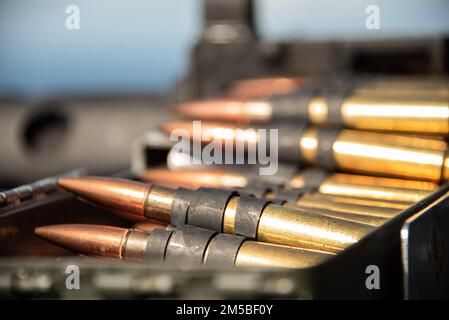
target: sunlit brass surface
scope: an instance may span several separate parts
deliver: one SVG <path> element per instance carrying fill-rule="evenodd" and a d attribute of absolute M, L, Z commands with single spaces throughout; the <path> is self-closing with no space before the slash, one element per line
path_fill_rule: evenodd
<path fill-rule="evenodd" d="M 351 174 L 336 173 L 329 175 L 325 178 L 325 182 L 334 182 L 343 183 L 346 185 L 354 185 L 355 188 L 360 185 L 367 186 L 381 186 L 392 187 L 402 189 L 422 190 L 427 191 L 433 191 L 438 188 L 438 184 L 426 181 L 402 179 L 363 175 Z M 307 185 L 307 181 L 306 181 L 302 171 L 300 171 L 293 176 L 288 185 L 291 188 L 301 188 Z"/>
<path fill-rule="evenodd" d="M 328 105 L 326 99 L 322 98 L 313 98 L 309 103 L 307 108 L 309 120 L 312 124 L 322 125 L 326 123 L 328 119 Z"/>
<path fill-rule="evenodd" d="M 239 201 L 239 196 L 233 196 L 228 202 L 225 209 L 223 221 L 223 231 L 224 233 L 233 234 L 235 233 L 235 217 L 237 208 Z"/>
<path fill-rule="evenodd" d="M 319 192 L 326 195 L 335 195 L 353 198 L 380 199 L 391 201 L 414 203 L 422 199 L 430 194 L 430 191 L 420 190 L 403 189 L 391 187 L 378 186 L 360 185 L 351 184 L 351 183 L 336 182 L 329 180 L 322 183 L 319 188 Z"/>
<path fill-rule="evenodd" d="M 364 132 L 360 132 L 349 130 L 342 130 L 333 145 L 333 152 L 335 160 L 339 168 L 352 171 L 383 175 L 389 175 L 398 177 L 427 180 L 430 181 L 440 181 L 442 178 L 442 171 L 445 155 L 445 151 L 440 149 L 445 143 L 440 141 L 395 135 Z"/>
<path fill-rule="evenodd" d="M 290 203 L 286 203 L 282 205 L 285 207 L 316 214 L 320 214 L 326 216 L 341 219 L 358 223 L 365 224 L 373 226 L 379 226 L 386 222 L 388 219 L 386 218 L 374 216 L 349 213 L 343 212 L 339 212 L 321 208 L 310 208 L 297 206 L 296 204 Z"/>
<path fill-rule="evenodd" d="M 367 185 L 382 186 L 399 188 L 404 189 L 435 191 L 439 186 L 435 183 L 423 181 L 415 180 L 400 179 L 371 176 L 339 173 L 335 173 L 328 176 L 327 181 L 334 181 L 339 182 L 350 183 L 358 185 Z"/>
<path fill-rule="evenodd" d="M 362 96 L 378 98 L 379 97 L 388 98 L 390 97 L 394 99 L 402 98 L 407 100 L 414 99 L 436 99 L 440 100 L 449 98 L 449 91 L 444 88 L 429 88 L 425 89 L 417 88 L 414 89 L 410 87 L 402 89 L 400 88 L 389 88 L 383 87 L 364 87 L 356 88 L 352 93 L 354 95 L 359 97 Z"/>
<path fill-rule="evenodd" d="M 107 226 L 74 224 L 66 224 L 62 225 L 43 226 L 35 229 L 35 233 L 40 237 L 64 248 L 87 255 L 121 259 L 123 256 L 123 248 L 128 236 L 128 229 Z"/>
<path fill-rule="evenodd" d="M 342 121 L 346 127 L 360 129 L 423 133 L 426 134 L 447 134 L 449 131 L 449 110 L 448 99 L 435 99 L 431 101 L 419 99 L 395 99 L 390 97 L 384 98 L 377 98 L 362 96 L 354 96 L 344 100 L 341 109 Z"/>
<path fill-rule="evenodd" d="M 173 187 L 185 187 L 189 188 L 210 187 L 224 188 L 243 187 L 247 185 L 248 179 L 243 172 L 234 172 L 230 170 L 222 170 L 217 168 L 205 169 L 195 169 L 169 170 L 165 168 L 158 168 L 154 169 L 150 169 L 141 174 L 140 178 L 145 181 L 157 184 L 165 185 Z"/>
<path fill-rule="evenodd" d="M 369 130 L 380 130 L 400 132 L 408 132 L 428 134 L 445 134 L 449 133 L 449 97 L 435 98 L 419 98 L 387 96 L 380 94 L 377 97 L 373 95 L 368 95 L 366 92 L 361 95 L 354 95 L 344 100 L 341 107 L 341 116 L 343 125 L 349 128 Z M 308 106 L 308 116 L 310 122 L 319 125 L 327 123 L 328 119 L 328 104 L 324 98 L 316 98 L 311 100 Z"/>
<path fill-rule="evenodd" d="M 314 266 L 333 256 L 327 253 L 290 247 L 251 241 L 245 241 L 240 248 L 236 258 L 235 265 L 241 267 L 258 267 L 281 268 L 305 268 Z"/>
<path fill-rule="evenodd" d="M 286 77 L 272 77 L 270 78 L 261 78 L 249 79 L 237 81 L 227 90 L 226 95 L 231 98 L 240 99 L 265 98 L 275 95 L 286 94 L 293 92 L 308 80 L 304 78 Z"/>
<path fill-rule="evenodd" d="M 356 242 L 371 231 L 374 230 L 372 226 L 352 222 L 312 213 L 302 212 L 284 207 L 275 205 L 267 205 L 262 214 L 259 222 L 257 239 L 260 241 L 309 249 L 331 252 L 337 252 Z"/>
<path fill-rule="evenodd" d="M 386 218 L 390 218 L 396 215 L 399 211 L 396 209 L 377 207 L 363 206 L 354 204 L 342 203 L 327 201 L 324 197 L 304 195 L 296 201 L 296 205 L 301 208 L 313 208 L 330 210 L 335 212 L 339 212 L 370 216 Z"/>
<path fill-rule="evenodd" d="M 141 230 L 129 229 L 128 235 L 126 240 L 123 244 L 122 249 L 124 259 L 129 260 L 141 261 L 145 259 L 147 243 L 149 239 L 149 233 Z"/>
<path fill-rule="evenodd" d="M 149 192 L 144 205 L 145 209 L 145 217 L 156 220 L 166 222 L 170 222 L 170 216 L 172 208 L 172 204 L 174 197 L 175 190 L 160 186 L 154 185 Z"/>
<path fill-rule="evenodd" d="M 391 96 L 409 98 L 444 98 L 449 97 L 449 84 L 447 79 L 423 78 L 417 78 L 407 77 L 407 79 L 392 78 L 388 78 L 359 85 L 355 90 L 354 94 L 359 95 L 384 96 Z"/>
<path fill-rule="evenodd" d="M 449 152 L 445 157 L 444 159 L 442 173 L 442 180 L 446 182 L 447 181 L 449 180 Z"/>
<path fill-rule="evenodd" d="M 288 186 L 290 188 L 302 188 L 306 186 L 306 180 L 301 170 L 300 172 L 294 175 L 288 183 L 287 187 Z"/>
<path fill-rule="evenodd" d="M 300 139 L 299 146 L 301 154 L 305 161 L 306 161 L 312 164 L 316 162 L 316 160 L 318 149 L 319 142 L 318 139 L 318 132 L 316 128 L 310 128 L 302 135 Z"/>
<path fill-rule="evenodd" d="M 340 196 L 326 195 L 318 193 L 308 195 L 311 198 L 316 198 L 317 202 L 321 199 L 325 199 L 330 202 L 337 203 L 352 204 L 362 206 L 374 207 L 395 209 L 399 211 L 403 210 L 409 207 L 410 203 L 405 202 L 391 201 L 372 200 L 370 199 L 356 198 Z"/>
<path fill-rule="evenodd" d="M 376 96 L 382 96 L 424 98 L 433 98 L 438 97 L 440 98 L 449 97 L 449 82 L 444 79 L 422 78 L 414 78 L 408 77 L 406 78 L 385 78 L 365 83 L 361 83 L 355 87 L 353 93 L 358 95 L 362 94 Z M 286 77 L 262 78 L 248 79 L 237 81 L 232 85 L 226 93 L 229 97 L 241 99 L 247 99 L 274 96 L 272 95 L 287 94 L 296 91 L 304 84 L 311 80 L 306 78 Z"/>

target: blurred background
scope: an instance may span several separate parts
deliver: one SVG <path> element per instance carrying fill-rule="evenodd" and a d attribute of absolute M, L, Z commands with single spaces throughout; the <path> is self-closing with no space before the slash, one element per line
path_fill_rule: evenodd
<path fill-rule="evenodd" d="M 192 72 L 192 49 L 201 37 L 204 24 L 204 2 L 199 0 L 158 0 L 148 1 L 130 0 L 125 2 L 116 0 L 0 0 L 0 134 L 2 141 L 0 151 L 0 187 L 5 188 L 78 167 L 88 167 L 95 173 L 107 174 L 129 167 L 132 141 L 145 131 L 158 125 L 168 117 L 165 111 L 181 93 L 174 88 L 184 81 L 190 81 L 185 75 Z M 275 1 L 261 0 L 254 2 L 254 24 L 258 41 L 270 43 L 290 41 L 349 41 L 397 38 L 402 39 L 421 37 L 445 37 L 449 31 L 449 2 L 444 0 L 372 1 L 348 0 L 337 3 L 330 0 L 279 0 Z M 369 30 L 365 27 L 366 7 L 373 4 L 380 8 L 380 30 Z M 66 7 L 74 4 L 80 8 L 80 30 L 68 30 L 65 25 L 67 16 Z"/>
<path fill-rule="evenodd" d="M 190 51 L 201 32 L 203 7 L 201 0 L 155 0 L 151 1 L 133 0 L 124 1 L 114 0 L 0 0 L 0 93 L 4 96 L 14 96 L 34 98 L 45 98 L 49 95 L 108 92 L 131 93 L 165 92 L 179 81 L 188 68 Z M 383 0 L 352 0 L 340 1 L 337 6 L 333 0 L 258 0 L 255 9 L 256 27 L 260 38 L 273 41 L 296 39 L 340 39 L 436 36 L 449 33 L 449 2 L 445 0 L 432 0 L 428 1 L 412 0 L 393 1 Z M 373 31 L 365 28 L 365 7 L 373 3 L 381 9 L 381 29 Z M 73 31 L 65 29 L 66 9 L 67 5 L 77 5 L 80 9 L 80 30 Z"/>

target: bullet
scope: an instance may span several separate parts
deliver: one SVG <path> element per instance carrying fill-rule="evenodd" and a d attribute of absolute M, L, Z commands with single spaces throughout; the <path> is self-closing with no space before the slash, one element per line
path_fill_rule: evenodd
<path fill-rule="evenodd" d="M 324 171 L 316 169 L 308 169 L 285 175 L 281 173 L 269 177 L 268 181 L 261 176 L 255 174 L 248 170 L 233 170 L 217 168 L 207 169 L 184 169 L 168 170 L 164 168 L 152 168 L 142 173 L 139 178 L 145 181 L 175 187 L 197 188 L 201 187 L 230 188 L 243 188 L 253 183 L 262 183 L 266 184 L 274 180 L 288 188 L 299 189 L 316 189 L 321 195 L 327 195 L 329 200 L 346 203 L 350 201 L 354 203 L 368 201 L 375 201 L 368 205 L 389 207 L 403 209 L 429 195 L 439 187 L 436 183 L 422 181 L 376 177 L 372 176 L 336 173 L 330 174 Z"/>
<path fill-rule="evenodd" d="M 361 198 L 354 198 L 342 196 L 338 196 L 327 195 L 318 192 L 307 195 L 310 200 L 327 202 L 334 203 L 350 204 L 369 207 L 382 208 L 396 209 L 400 211 L 410 207 L 411 203 L 405 202 L 396 202 L 386 201 L 372 200 Z"/>
<path fill-rule="evenodd" d="M 269 201 L 239 194 L 230 190 L 204 188 L 196 190 L 192 190 L 181 188 L 176 190 L 156 185 L 150 185 L 126 180 L 96 177 L 82 177 L 78 178 L 59 178 L 59 186 L 75 194 L 89 202 L 107 207 L 114 211 L 118 210 L 139 217 L 169 223 L 175 227 L 179 227 L 187 224 L 220 232 L 245 236 L 259 241 L 308 249 L 330 252 L 338 252 L 353 244 L 373 230 L 372 226 L 293 209 L 274 204 Z"/>
<path fill-rule="evenodd" d="M 343 129 L 322 128 L 310 127 L 299 125 L 295 127 L 281 126 L 277 128 L 279 137 L 277 146 L 279 160 L 297 163 L 304 163 L 318 166 L 331 171 L 339 169 L 344 171 L 410 179 L 423 180 L 437 183 L 446 181 L 449 177 L 449 157 L 447 153 L 448 147 L 445 141 L 394 134 L 367 132 Z M 225 145 L 241 145 L 256 144 L 262 140 L 259 131 L 251 128 L 239 128 L 234 124 L 201 123 L 200 132 L 194 132 L 192 122 L 186 121 L 177 121 L 163 125 L 163 130 L 169 133 L 176 129 L 185 129 L 182 131 L 190 136 L 186 137 L 202 143 L 216 142 Z"/>
<path fill-rule="evenodd" d="M 320 195 L 314 194 L 304 194 L 302 195 L 298 195 L 298 197 L 294 203 L 292 202 L 296 207 L 306 209 L 322 209 L 329 210 L 335 212 L 339 212 L 351 214 L 370 216 L 380 217 L 388 219 L 394 217 L 401 211 L 396 209 L 353 204 L 354 203 L 345 203 L 330 201 Z M 267 194 L 266 198 L 270 199 L 272 195 Z M 274 193 L 273 197 L 277 197 Z"/>
<path fill-rule="evenodd" d="M 345 197 L 352 199 L 357 198 L 362 200 L 367 199 L 381 199 L 387 201 L 392 205 L 396 203 L 399 206 L 403 205 L 408 206 L 428 196 L 439 187 L 437 184 L 430 182 L 400 179 L 393 179 L 385 180 L 379 177 L 365 176 L 357 176 L 361 179 L 354 179 L 357 175 L 343 174 L 331 174 L 318 186 L 318 193 L 330 196 L 339 196 L 340 202 Z M 302 174 L 297 174 L 291 181 L 288 187 L 295 188 L 300 188 L 304 183 L 304 178 Z M 398 185 L 392 185 L 398 183 Z"/>
<path fill-rule="evenodd" d="M 263 98 L 267 98 L 272 96 L 291 93 L 299 89 L 299 88 L 310 80 L 305 78 L 289 77 L 284 77 L 272 77 L 248 79 L 234 82 L 230 88 L 226 91 L 225 95 L 230 98 L 240 99 Z"/>
<path fill-rule="evenodd" d="M 404 78 L 391 77 L 380 79 L 349 79 L 343 80 L 349 83 L 354 82 L 352 85 L 352 94 L 357 95 L 385 96 L 394 97 L 433 98 L 438 97 L 442 98 L 449 97 L 449 83 L 446 79 L 434 78 L 414 78 L 410 77 Z M 279 76 L 275 77 L 258 78 L 241 80 L 234 82 L 226 92 L 225 96 L 229 98 L 238 99 L 245 99 L 268 98 L 277 95 L 283 95 L 293 93 L 299 90 L 306 85 L 313 83 L 314 79 L 306 78 Z M 319 83 L 319 80 L 314 81 Z"/>
<path fill-rule="evenodd" d="M 63 225 L 44 226 L 36 228 L 35 233 L 40 237 L 62 247 L 85 255 L 111 258 L 123 260 L 143 261 L 183 266 L 189 265 L 196 266 L 204 265 L 250 267 L 293 268 L 306 268 L 319 264 L 333 255 L 328 253 L 252 241 L 239 236 L 221 234 L 216 232 L 190 226 L 180 229 L 155 228 L 150 232 L 139 230 L 97 225 L 67 224 Z"/>
<path fill-rule="evenodd" d="M 304 194 L 304 191 L 299 190 L 295 196 L 294 190 L 286 190 L 290 193 L 287 199 L 283 199 L 282 196 L 272 191 L 278 187 L 271 185 L 264 187 L 258 186 L 257 194 L 252 194 L 258 197 L 263 197 L 273 200 L 286 200 L 283 205 L 293 208 L 305 210 L 311 212 L 342 219 L 377 226 L 383 224 L 386 220 L 395 216 L 409 205 L 399 204 L 393 204 L 378 202 L 382 205 L 376 206 L 375 200 L 368 204 L 364 203 L 358 203 L 351 199 L 344 198 L 340 200 L 337 196 L 329 197 L 318 193 Z M 212 183 L 207 187 L 234 188 L 228 184 L 221 184 L 220 170 L 216 169 L 209 170 L 176 170 L 172 171 L 167 169 L 150 169 L 144 175 L 145 181 L 167 186 L 176 187 L 192 187 L 189 181 L 205 181 L 201 177 L 202 174 L 207 177 L 212 176 L 215 178 L 207 180 Z M 225 177 L 238 177 L 238 172 L 230 172 L 225 170 L 221 170 Z M 243 188 L 240 190 L 247 193 L 252 193 L 252 188 Z M 225 182 L 229 183 L 233 182 L 226 179 Z M 255 185 L 258 182 L 253 181 Z"/>
<path fill-rule="evenodd" d="M 449 134 L 449 87 L 446 82 L 438 91 L 444 94 L 429 93 L 417 94 L 416 90 L 424 84 L 404 84 L 396 85 L 394 81 L 381 85 L 366 85 L 359 88 L 360 92 L 344 85 L 339 88 L 326 89 L 322 90 L 315 88 L 304 89 L 288 94 L 275 96 L 271 98 L 249 99 L 232 99 L 226 98 L 186 102 L 175 109 L 178 114 L 194 119 L 241 122 L 262 123 L 281 120 L 294 121 L 305 121 L 315 125 L 331 125 L 353 129 L 443 135 Z M 384 93 L 389 88 L 408 88 L 402 94 L 390 93 Z"/>
<path fill-rule="evenodd" d="M 309 189 L 318 193 L 324 201 L 355 204 L 376 207 L 384 207 L 402 210 L 429 195 L 438 188 L 437 184 L 423 181 L 387 178 L 349 174 L 331 173 L 315 169 L 308 169 L 294 172 L 289 176 L 281 176 L 282 174 L 271 176 L 267 179 L 254 173 L 250 170 L 234 170 L 218 168 L 204 169 L 182 169 L 170 170 L 165 167 L 159 167 L 146 170 L 140 174 L 139 179 L 148 182 L 173 187 L 198 188 L 202 187 L 223 188 L 243 188 L 253 185 L 269 185 L 273 180 L 289 189 Z"/>
<path fill-rule="evenodd" d="M 311 212 L 315 214 L 320 214 L 326 216 L 344 220 L 364 224 L 376 227 L 380 226 L 389 220 L 389 217 L 385 217 L 377 215 L 366 214 L 360 213 L 349 213 L 343 210 L 339 211 L 326 208 L 311 208 L 303 206 L 299 206 L 293 203 L 285 202 L 282 206 L 296 210 L 308 212 Z"/>

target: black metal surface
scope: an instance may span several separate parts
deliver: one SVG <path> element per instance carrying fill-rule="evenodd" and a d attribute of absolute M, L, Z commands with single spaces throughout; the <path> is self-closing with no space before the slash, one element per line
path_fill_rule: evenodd
<path fill-rule="evenodd" d="M 405 285 L 404 290 L 404 296 L 408 299 L 422 299 L 449 298 L 449 208 L 449 204 L 446 198 L 446 201 L 435 202 L 425 210 L 419 212 L 407 219 L 404 224 L 401 231 L 403 276 Z"/>
<path fill-rule="evenodd" d="M 273 193 L 273 197 L 278 200 L 282 201 L 282 203 L 288 202 L 289 203 L 295 204 L 300 197 L 304 194 L 308 192 L 306 191 L 294 189 L 290 189 L 292 190 L 279 190 Z"/>
<path fill-rule="evenodd" d="M 192 226 L 186 225 L 178 229 L 174 230 L 167 244 L 165 256 L 165 262 L 171 265 L 184 267 L 185 266 L 203 266 L 203 259 L 207 246 L 212 238 L 217 232 Z"/>
<path fill-rule="evenodd" d="M 301 88 L 297 93 L 286 95 L 281 95 L 273 97 L 270 102 L 273 107 L 273 113 L 272 115 L 273 121 L 277 121 L 294 120 L 300 121 L 307 122 L 309 118 L 308 110 L 308 106 L 310 102 L 314 97 L 316 88 L 312 87 L 305 86 L 305 88 Z"/>
<path fill-rule="evenodd" d="M 449 189 L 447 185 L 442 187 L 427 198 L 420 201 L 397 216 L 372 232 L 355 244 L 340 253 L 335 257 L 312 269 L 300 271 L 310 282 L 311 291 L 314 298 L 365 299 L 399 299 L 404 298 L 403 290 L 405 285 L 403 275 L 401 252 L 401 230 L 405 220 L 422 210 L 427 210 L 432 203 L 443 197 L 441 201 L 447 205 L 449 201 L 445 194 Z M 371 265 L 378 266 L 380 273 L 380 288 L 368 290 L 366 286 L 367 277 L 366 268 Z M 432 298 L 438 298 L 448 297 L 433 291 Z M 447 277 L 448 269 L 443 270 Z"/>
<path fill-rule="evenodd" d="M 277 148 L 279 160 L 297 164 L 303 164 L 303 159 L 300 153 L 297 148 L 292 148 L 292 146 L 299 146 L 299 141 L 302 135 L 306 129 L 306 125 L 302 123 L 299 123 L 295 126 L 283 124 L 274 124 L 270 126 L 270 129 L 278 129 L 278 135 Z"/>
<path fill-rule="evenodd" d="M 255 239 L 257 238 L 257 231 L 260 218 L 262 214 L 263 210 L 272 201 L 246 196 L 240 196 L 240 197 L 235 214 L 235 232 L 236 234 Z"/>
<path fill-rule="evenodd" d="M 228 266 L 234 266 L 237 255 L 240 248 L 242 244 L 245 240 L 245 237 L 234 235 L 220 233 L 215 236 L 210 242 L 208 247 L 208 251 L 206 263 L 208 266 L 212 265 L 225 267 Z"/>
<path fill-rule="evenodd" d="M 318 129 L 317 139 L 318 143 L 316 159 L 317 165 L 325 169 L 330 170 L 335 170 L 337 167 L 337 165 L 334 157 L 333 146 L 340 132 L 336 129 L 325 128 L 325 129 Z"/>
<path fill-rule="evenodd" d="M 238 193 L 234 191 L 209 188 L 200 188 L 194 192 L 195 194 L 190 204 L 187 215 L 187 224 L 216 231 L 221 232 L 223 223 L 224 212 L 227 204 L 230 198 Z"/>
<path fill-rule="evenodd" d="M 172 235 L 174 230 L 156 229 L 150 233 L 146 248 L 145 260 L 151 263 L 161 264 L 164 262 L 166 251 L 167 245 Z"/>
<path fill-rule="evenodd" d="M 181 226 L 187 224 L 187 216 L 192 198 L 194 194 L 191 190 L 184 188 L 178 188 L 175 193 L 175 195 L 172 204 L 172 210 L 170 218 L 171 225 L 176 226 Z"/>
<path fill-rule="evenodd" d="M 305 169 L 302 173 L 304 181 L 304 188 L 307 188 L 312 190 L 318 188 L 324 180 L 328 177 L 329 173 L 325 171 L 319 169 L 309 168 L 310 169 Z"/>

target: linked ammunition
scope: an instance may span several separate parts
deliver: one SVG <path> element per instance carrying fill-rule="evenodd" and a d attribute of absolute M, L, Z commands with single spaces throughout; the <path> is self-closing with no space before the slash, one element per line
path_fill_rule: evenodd
<path fill-rule="evenodd" d="M 449 97 L 449 83 L 447 79 L 437 78 L 415 78 L 411 77 L 403 78 L 391 77 L 387 78 L 375 79 L 373 77 L 361 79 L 350 79 L 343 77 L 342 83 L 346 82 L 352 89 L 352 94 L 358 95 L 387 96 L 391 97 L 426 98 L 433 98 L 438 97 L 442 98 Z M 226 93 L 226 97 L 236 99 L 245 99 L 268 98 L 277 95 L 283 95 L 293 93 L 314 82 L 319 85 L 320 81 L 305 78 L 278 76 L 279 77 L 257 78 L 240 80 L 233 83 Z M 325 81 L 321 80 L 322 84 Z"/>
<path fill-rule="evenodd" d="M 83 177 L 81 178 L 64 178 L 59 180 L 59 185 L 63 188 L 74 193 L 86 201 L 117 211 L 125 212 L 129 215 L 134 215 L 138 218 L 145 218 L 169 223 L 175 227 L 180 227 L 187 224 L 229 234 L 235 234 L 265 242 L 330 252 L 337 252 L 353 244 L 373 230 L 372 226 L 304 211 L 300 211 L 277 205 L 266 199 L 259 199 L 230 190 L 202 188 L 195 190 L 180 188 L 176 190 L 156 185 L 150 185 L 126 180 L 96 177 Z"/>
<path fill-rule="evenodd" d="M 334 173 L 330 174 L 318 169 L 308 169 L 297 171 L 293 168 L 279 168 L 278 173 L 267 178 L 254 174 L 249 170 L 232 170 L 219 168 L 201 169 L 181 169 L 171 170 L 159 167 L 146 170 L 139 175 L 140 180 L 172 187 L 197 188 L 201 187 L 224 188 L 250 188 L 254 186 L 281 186 L 287 189 L 303 189 L 315 192 L 325 201 L 340 203 L 347 203 L 367 206 L 393 208 L 401 210 L 431 194 L 439 185 L 429 182 L 348 174 Z M 263 194 L 270 190 L 262 190 Z"/>
<path fill-rule="evenodd" d="M 333 217 L 377 226 L 384 223 L 388 219 L 392 218 L 407 206 L 397 208 L 389 207 L 384 202 L 382 206 L 376 206 L 372 204 L 357 204 L 341 201 L 334 201 L 340 197 L 333 197 L 333 199 L 323 195 L 315 193 L 307 194 L 308 190 L 295 190 L 291 189 L 285 191 L 272 185 L 266 185 L 254 182 L 254 185 L 243 187 L 238 190 L 259 198 L 266 198 L 273 200 L 281 201 L 281 204 L 296 209 L 300 209 Z M 166 169 L 153 169 L 146 172 L 147 181 L 158 184 L 167 185 L 167 183 L 173 187 L 189 187 L 189 182 L 185 183 L 183 179 L 177 179 L 184 170 L 171 171 Z M 197 174 L 203 172 L 206 176 L 210 175 L 216 177 L 220 170 L 216 169 L 211 173 L 204 170 L 187 170 L 188 174 L 184 174 L 185 179 L 188 175 L 190 181 L 197 180 Z M 155 177 L 150 173 L 156 171 Z M 237 171 L 233 173 L 237 176 Z M 220 184 L 219 187 L 224 187 Z"/>
<path fill-rule="evenodd" d="M 440 140 L 392 134 L 355 131 L 355 130 L 309 127 L 299 125 L 295 127 L 282 126 L 277 128 L 279 137 L 277 147 L 279 159 L 291 162 L 312 164 L 330 170 L 341 169 L 346 171 L 429 181 L 440 183 L 449 179 L 449 159 L 447 143 Z M 175 129 L 184 129 L 184 133 L 189 134 L 188 138 L 205 143 L 209 142 L 220 143 L 224 146 L 229 145 L 243 146 L 267 140 L 260 138 L 258 130 L 248 128 L 244 130 L 230 124 L 206 123 L 201 123 L 201 132 L 197 133 L 193 129 L 192 122 L 186 121 L 166 123 L 162 128 L 167 132 L 171 133 Z"/>
<path fill-rule="evenodd" d="M 321 263 L 332 255 L 328 253 L 252 241 L 240 236 L 219 233 L 205 229 L 189 226 L 178 229 L 153 228 L 150 232 L 139 230 L 97 225 L 85 225 L 69 224 L 38 227 L 34 232 L 39 236 L 62 247 L 90 256 L 98 256 L 117 259 L 140 261 L 146 261 L 152 263 L 167 263 L 171 265 L 186 266 L 225 266 L 287 268 L 307 268 Z"/>
<path fill-rule="evenodd" d="M 266 78 L 258 78 L 242 80 L 234 82 L 230 88 L 226 92 L 226 96 L 230 98 L 238 99 L 267 98 L 276 95 L 292 93 L 296 91 L 309 80 L 305 78 L 291 77 L 270 77 Z"/>
<path fill-rule="evenodd" d="M 444 135 L 449 134 L 449 86 L 447 82 L 434 82 L 427 86 L 425 82 L 389 81 L 381 81 L 359 85 L 343 81 L 328 81 L 323 84 L 304 85 L 296 92 L 283 95 L 278 95 L 268 99 L 222 99 L 195 101 L 183 104 L 175 110 L 180 114 L 194 119 L 264 123 L 278 120 L 305 121 L 317 125 L 325 124 L 355 129 Z M 427 88 L 436 87 L 435 91 Z"/>

